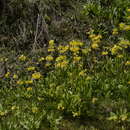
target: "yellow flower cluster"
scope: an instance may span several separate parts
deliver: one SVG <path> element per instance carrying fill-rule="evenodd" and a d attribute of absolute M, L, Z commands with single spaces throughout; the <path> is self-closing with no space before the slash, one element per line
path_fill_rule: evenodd
<path fill-rule="evenodd" d="M 126 66 L 130 65 L 130 61 L 127 61 L 125 64 Z"/>
<path fill-rule="evenodd" d="M 81 59 L 81 57 L 79 56 L 74 56 L 73 58 L 73 62 L 76 63 L 80 61 Z"/>
<path fill-rule="evenodd" d="M 55 49 L 51 47 L 51 49 L 49 46 L 48 51 L 49 52 L 54 52 L 55 50 Z"/>
<path fill-rule="evenodd" d="M 33 80 L 27 80 L 26 79 L 25 84 L 33 84 Z"/>
<path fill-rule="evenodd" d="M 32 111 L 33 113 L 37 113 L 38 112 L 38 108 L 36 107 L 32 107 Z"/>
<path fill-rule="evenodd" d="M 98 98 L 93 97 L 92 100 L 93 105 L 98 99 Z"/>
<path fill-rule="evenodd" d="M 10 72 L 8 72 L 5 74 L 5 78 L 9 78 L 10 74 Z"/>
<path fill-rule="evenodd" d="M 1 57 L 0 60 L 0 62 L 4 62 L 5 60 L 5 62 L 9 59 L 5 57 Z"/>
<path fill-rule="evenodd" d="M 114 35 L 117 35 L 118 33 L 118 29 L 116 28 L 115 27 L 112 31 L 113 36 Z"/>
<path fill-rule="evenodd" d="M 13 77 L 13 79 L 18 79 L 18 75 L 16 74 L 14 74 Z"/>
<path fill-rule="evenodd" d="M 18 80 L 17 83 L 19 85 L 23 85 L 24 83 L 24 81 L 20 80 Z"/>
<path fill-rule="evenodd" d="M 119 47 L 120 46 L 123 48 L 128 48 L 130 45 L 130 41 L 128 40 L 123 40 L 125 39 L 121 40 L 119 43 Z"/>
<path fill-rule="evenodd" d="M 83 54 L 89 54 L 87 53 L 91 52 L 91 48 L 83 48 L 82 51 Z"/>
<path fill-rule="evenodd" d="M 92 80 L 92 77 L 91 76 L 87 76 L 86 80 Z"/>
<path fill-rule="evenodd" d="M 115 45 L 111 48 L 111 52 L 114 56 L 115 55 L 121 50 L 123 49 L 118 45 Z"/>
<path fill-rule="evenodd" d="M 57 68 L 64 68 L 68 65 L 68 61 L 61 61 L 63 62 L 56 63 L 55 66 Z"/>
<path fill-rule="evenodd" d="M 70 46 L 70 51 L 75 52 L 73 53 L 78 53 L 80 49 L 80 48 L 76 46 L 72 46 L 71 48 Z"/>
<path fill-rule="evenodd" d="M 51 63 L 47 63 L 46 62 L 45 67 L 50 67 L 51 65 Z"/>
<path fill-rule="evenodd" d="M 31 66 L 26 69 L 29 71 L 34 71 L 35 69 L 35 67 L 33 66 Z"/>
<path fill-rule="evenodd" d="M 5 111 L 0 111 L 0 117 L 3 116 L 4 116 L 9 112 Z"/>
<path fill-rule="evenodd" d="M 18 59 L 21 61 L 24 61 L 28 58 L 26 56 L 22 55 L 21 56 L 20 55 Z"/>
<path fill-rule="evenodd" d="M 64 53 L 68 51 L 69 47 L 68 45 L 64 46 L 63 45 L 59 45 L 58 48 L 59 53 Z"/>
<path fill-rule="evenodd" d="M 91 47 L 93 49 L 98 49 L 99 47 L 100 42 L 101 42 L 102 37 L 99 33 L 99 35 L 94 34 L 90 34 L 89 37 L 90 38 L 92 42 Z"/>
<path fill-rule="evenodd" d="M 120 23 L 119 26 L 120 29 L 123 30 L 125 26 L 125 23 Z"/>
<path fill-rule="evenodd" d="M 32 74 L 32 79 L 40 79 L 42 76 L 40 72 L 36 72 Z"/>
<path fill-rule="evenodd" d="M 42 57 L 37 60 L 40 62 L 41 62 L 45 60 L 45 59 L 46 58 Z"/>
<path fill-rule="evenodd" d="M 69 44 L 71 46 L 83 46 L 83 42 L 72 40 L 74 41 L 70 41 Z"/>
<path fill-rule="evenodd" d="M 33 80 L 28 80 L 22 81 L 24 80 L 18 80 L 17 83 L 19 85 L 32 84 L 33 84 Z"/>
<path fill-rule="evenodd" d="M 56 62 L 57 62 L 61 61 L 66 60 L 66 56 L 64 55 L 62 55 L 56 58 Z"/>
<path fill-rule="evenodd" d="M 28 87 L 27 90 L 28 91 L 32 91 L 32 87 Z"/>
<path fill-rule="evenodd" d="M 69 43 L 70 47 L 70 51 L 76 54 L 79 53 L 80 47 L 83 46 L 83 43 L 79 41 L 74 41 L 74 40 L 70 42 Z"/>
<path fill-rule="evenodd" d="M 83 70 L 79 72 L 79 76 L 85 76 L 86 74 L 86 70 Z"/>
<path fill-rule="evenodd" d="M 11 107 L 11 110 L 15 110 L 20 108 L 19 107 L 14 105 L 14 106 Z"/>
<path fill-rule="evenodd" d="M 120 23 L 119 26 L 120 30 L 127 31 L 129 31 L 130 29 L 130 25 L 126 25 L 125 23 Z"/>
<path fill-rule="evenodd" d="M 67 66 L 68 62 L 66 59 L 68 58 L 64 55 L 62 55 L 56 58 L 56 60 L 55 67 L 58 68 L 63 68 Z"/>
<path fill-rule="evenodd" d="M 54 40 L 50 40 L 49 42 L 49 46 L 54 46 L 55 42 L 54 44 Z"/>
<path fill-rule="evenodd" d="M 130 41 L 128 40 L 121 39 L 120 41 L 111 48 L 111 53 L 114 55 L 118 55 L 119 58 L 122 58 L 122 55 L 118 53 L 122 50 L 124 49 L 122 48 L 128 48 L 130 45 Z"/>
<path fill-rule="evenodd" d="M 81 59 L 81 57 L 79 56 L 81 49 L 82 51 L 81 46 L 83 48 L 84 43 L 80 41 L 76 41 L 74 40 L 69 42 L 70 48 L 70 50 L 73 54 L 73 58 L 72 56 L 73 63 L 76 63 L 80 61 Z M 86 53 L 85 51 L 89 51 L 85 49 L 83 51 Z"/>
<path fill-rule="evenodd" d="M 53 56 L 49 55 L 47 56 L 46 57 L 46 61 L 52 61 L 54 59 Z"/>
<path fill-rule="evenodd" d="M 48 52 L 54 52 L 55 51 L 54 46 L 55 42 L 54 44 L 54 40 L 51 40 L 49 41 Z"/>
<path fill-rule="evenodd" d="M 108 52 L 106 51 L 104 51 L 100 54 L 104 56 L 108 55 Z"/>
<path fill-rule="evenodd" d="M 117 58 L 123 58 L 124 57 L 123 54 L 119 54 L 118 53 Z"/>
<path fill-rule="evenodd" d="M 95 43 L 94 43 L 90 46 L 94 49 L 95 49 L 99 48 L 99 44 Z"/>
<path fill-rule="evenodd" d="M 127 12 L 130 12 L 130 9 L 128 7 Z"/>

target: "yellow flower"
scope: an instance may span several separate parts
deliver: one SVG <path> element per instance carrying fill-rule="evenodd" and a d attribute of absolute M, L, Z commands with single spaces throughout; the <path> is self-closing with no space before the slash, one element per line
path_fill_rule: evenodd
<path fill-rule="evenodd" d="M 128 7 L 127 12 L 130 12 L 130 9 Z"/>
<path fill-rule="evenodd" d="M 107 118 L 107 120 L 111 120 L 115 121 L 118 120 L 118 116 L 117 115 L 113 115 L 113 116 Z"/>
<path fill-rule="evenodd" d="M 5 74 L 5 78 L 9 78 L 10 74 L 10 72 L 8 72 Z"/>
<path fill-rule="evenodd" d="M 21 61 L 24 61 L 28 58 L 26 56 L 22 55 L 21 56 L 20 55 L 18 59 Z"/>
<path fill-rule="evenodd" d="M 123 30 L 128 31 L 130 30 L 130 25 L 126 25 Z"/>
<path fill-rule="evenodd" d="M 0 58 L 0 62 L 3 62 L 4 60 L 4 58 Z"/>
<path fill-rule="evenodd" d="M 118 33 L 118 29 L 116 28 L 114 28 L 112 33 L 113 35 L 117 35 Z"/>
<path fill-rule="evenodd" d="M 89 37 L 91 39 L 92 39 L 97 35 L 93 34 L 90 34 Z"/>
<path fill-rule="evenodd" d="M 130 25 L 126 25 L 125 23 L 120 23 L 119 26 L 120 29 L 125 31 L 129 31 L 130 29 Z"/>
<path fill-rule="evenodd" d="M 94 104 L 98 99 L 99 98 L 94 98 L 96 97 L 92 98 L 92 103 Z"/>
<path fill-rule="evenodd" d="M 45 60 L 44 56 L 43 58 L 42 56 L 38 61 L 40 62 Z"/>
<path fill-rule="evenodd" d="M 84 54 L 88 54 L 91 50 L 90 48 L 85 48 L 83 49 L 82 50 L 83 55 Z"/>
<path fill-rule="evenodd" d="M 50 55 L 49 54 L 46 58 L 47 61 L 52 61 L 54 58 Z"/>
<path fill-rule="evenodd" d="M 87 76 L 86 80 L 91 80 L 92 78 L 93 77 Z"/>
<path fill-rule="evenodd" d="M 94 37 L 93 36 L 92 41 L 100 41 L 101 38 L 102 40 L 102 36 L 100 35 L 98 35 Z"/>
<path fill-rule="evenodd" d="M 50 67 L 51 65 L 51 63 L 47 63 L 46 62 L 45 67 Z"/>
<path fill-rule="evenodd" d="M 14 74 L 13 77 L 13 79 L 18 79 L 18 75 Z"/>
<path fill-rule="evenodd" d="M 130 84 L 130 81 L 128 81 L 128 84 Z"/>
<path fill-rule="evenodd" d="M 97 43 L 94 43 L 90 46 L 94 49 L 100 48 L 99 47 L 99 45 Z"/>
<path fill-rule="evenodd" d="M 48 48 L 48 52 L 54 52 L 56 50 L 53 48 Z"/>
<path fill-rule="evenodd" d="M 18 85 L 23 85 L 24 83 L 24 82 L 20 80 L 18 81 L 17 82 Z"/>
<path fill-rule="evenodd" d="M 86 73 L 86 70 L 81 70 L 83 71 L 79 72 L 79 76 L 85 76 L 86 75 L 85 71 Z"/>
<path fill-rule="evenodd" d="M 59 45 L 58 50 L 60 53 L 65 53 L 69 48 L 69 46 L 67 45 L 65 46 Z"/>
<path fill-rule="evenodd" d="M 63 68 L 67 66 L 68 62 L 69 61 L 64 60 L 66 61 L 59 62 L 55 64 L 55 67 L 59 68 Z"/>
<path fill-rule="evenodd" d="M 115 46 L 111 49 L 111 53 L 114 55 L 117 54 L 119 50 L 121 50 L 123 49 L 119 46 L 117 45 L 113 45 Z"/>
<path fill-rule="evenodd" d="M 58 104 L 58 105 L 57 109 L 60 110 L 64 110 L 65 109 L 63 105 L 62 104 Z"/>
<path fill-rule="evenodd" d="M 32 87 L 28 87 L 27 90 L 28 91 L 32 91 Z"/>
<path fill-rule="evenodd" d="M 62 61 L 66 59 L 66 56 L 64 55 L 62 55 L 56 58 L 57 63 L 58 61 Z"/>
<path fill-rule="evenodd" d="M 73 117 L 77 117 L 81 115 L 80 114 L 79 112 L 72 112 L 73 116 Z"/>
<path fill-rule="evenodd" d="M 25 84 L 32 84 L 33 82 L 33 80 L 29 80 L 25 81 Z"/>
<path fill-rule="evenodd" d="M 79 52 L 80 48 L 75 46 L 74 47 L 70 47 L 70 51 L 74 52 L 75 53 Z"/>
<path fill-rule="evenodd" d="M 125 64 L 126 66 L 129 65 L 130 65 L 130 61 L 127 61 Z"/>
<path fill-rule="evenodd" d="M 126 26 L 125 23 L 121 23 L 120 22 L 119 27 L 122 31 L 125 27 Z"/>
<path fill-rule="evenodd" d="M 79 56 L 74 56 L 73 58 L 74 62 L 79 62 L 81 59 L 81 57 Z"/>
<path fill-rule="evenodd" d="M 39 79 L 43 76 L 39 73 L 41 72 L 36 72 L 32 74 L 32 79 Z"/>
<path fill-rule="evenodd" d="M 33 107 L 32 110 L 33 113 L 37 113 L 38 112 L 38 108 L 37 107 Z"/>
<path fill-rule="evenodd" d="M 16 110 L 18 108 L 16 106 L 12 106 L 11 109 L 12 110 Z"/>
<path fill-rule="evenodd" d="M 117 58 L 123 58 L 123 56 L 124 55 L 121 54 L 117 55 Z"/>
<path fill-rule="evenodd" d="M 29 71 L 34 71 L 35 69 L 35 67 L 31 66 L 26 69 Z"/>
<path fill-rule="evenodd" d="M 120 118 L 122 121 L 126 121 L 128 119 L 128 115 L 126 114 L 122 114 L 121 116 L 120 114 Z"/>
<path fill-rule="evenodd" d="M 0 116 L 5 116 L 7 113 L 7 111 L 2 112 L 4 111 L 0 111 Z"/>
<path fill-rule="evenodd" d="M 126 47 L 130 46 L 130 41 L 128 40 L 124 40 L 124 39 L 120 41 L 119 44 L 121 47 L 128 48 Z"/>
<path fill-rule="evenodd" d="M 102 54 L 104 56 L 108 54 L 108 52 L 107 51 L 103 51 Z"/>
<path fill-rule="evenodd" d="M 79 41 L 78 44 L 79 46 L 83 46 L 84 44 L 84 43 Z"/>
<path fill-rule="evenodd" d="M 82 42 L 73 40 L 74 41 L 70 41 L 69 44 L 72 46 L 83 46 L 83 43 Z"/>
<path fill-rule="evenodd" d="M 54 40 L 50 40 L 49 42 L 49 46 L 53 46 L 54 44 Z"/>

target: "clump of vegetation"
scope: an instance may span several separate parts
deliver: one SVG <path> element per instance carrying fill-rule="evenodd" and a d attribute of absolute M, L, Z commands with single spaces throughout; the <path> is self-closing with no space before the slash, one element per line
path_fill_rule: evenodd
<path fill-rule="evenodd" d="M 19 11 L 10 19 L 7 17 L 2 18 L 1 25 L 4 25 L 0 32 L 6 34 L 11 37 L 1 40 L 2 45 L 0 59 L 0 129 L 21 130 L 23 129 L 32 130 L 48 129 L 55 130 L 67 128 L 72 129 L 130 129 L 130 107 L 129 103 L 130 99 L 129 89 L 130 83 L 130 75 L 129 71 L 130 63 L 130 56 L 129 52 L 130 44 L 130 24 L 130 11 L 128 1 L 121 1 L 117 4 L 118 0 L 112 2 L 108 7 L 106 6 L 109 0 L 101 1 L 79 1 L 75 1 L 75 7 L 73 1 L 74 0 L 62 1 L 58 0 L 52 1 L 28 1 L 19 2 L 14 0 L 12 3 L 10 1 L 8 6 L 16 8 L 15 5 L 21 4 L 17 8 Z M 63 29 L 60 25 L 57 31 L 58 24 L 57 26 L 52 23 L 56 20 L 62 21 Z M 30 48 L 31 52 L 27 52 L 27 48 Z M 125 9 L 122 15 L 121 9 Z M 85 28 L 87 22 L 89 25 Z M 67 30 L 66 34 L 62 33 Z M 49 15 L 51 10 L 53 13 Z M 12 36 L 13 40 L 9 40 Z M 106 19 L 108 21 L 101 21 Z M 66 13 L 70 10 L 69 14 Z M 16 29 L 19 22 L 20 24 Z M 62 5 L 66 5 L 63 8 Z M 43 29 L 40 27 L 46 27 Z M 16 47 L 11 50 L 14 46 Z M 117 16 L 115 20 L 115 15 Z"/>
<path fill-rule="evenodd" d="M 125 9 L 129 6 L 129 0 L 124 1 L 122 0 L 92 0 L 94 1 L 88 0 L 87 1 L 81 0 L 48 0 L 43 0 L 45 1 L 39 0 L 26 0 L 20 1 L 14 0 L 12 1 L 8 0 L 6 3 L 5 9 L 3 12 L 0 23 L 1 26 L 0 35 L 1 46 L 4 46 L 12 48 L 18 51 L 23 50 L 30 49 L 30 50 L 36 46 L 36 48 L 42 47 L 47 44 L 49 40 L 53 39 L 59 42 L 68 42 L 74 39 L 85 40 L 87 39 L 86 35 L 86 31 L 90 31 L 92 27 L 96 32 L 96 33 L 100 33 L 105 36 L 106 40 L 111 39 L 110 35 L 110 31 L 121 22 L 124 22 Z"/>

